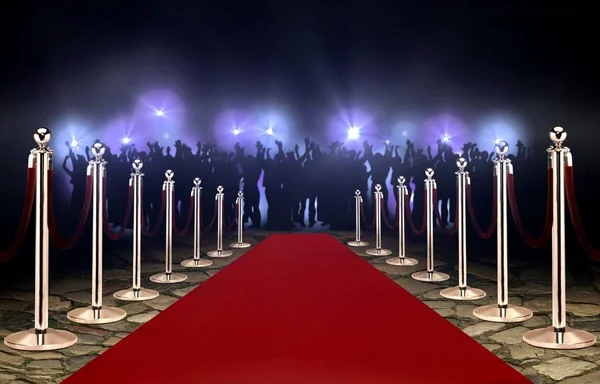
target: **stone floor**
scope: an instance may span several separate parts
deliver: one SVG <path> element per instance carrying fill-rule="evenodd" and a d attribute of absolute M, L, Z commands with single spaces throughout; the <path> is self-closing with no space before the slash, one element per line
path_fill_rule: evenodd
<path fill-rule="evenodd" d="M 550 269 L 531 263 L 513 263 L 510 273 L 510 290 L 512 302 L 524 305 L 534 311 L 535 316 L 524 323 L 506 324 L 483 322 L 473 317 L 472 310 L 477 306 L 491 303 L 496 300 L 496 272 L 494 260 L 471 263 L 469 267 L 469 284 L 485 290 L 489 296 L 480 301 L 458 303 L 444 299 L 439 295 L 440 288 L 456 285 L 455 251 L 440 248 L 436 250 L 436 269 L 450 274 L 453 278 L 441 284 L 422 283 L 410 278 L 410 273 L 424 268 L 424 246 L 414 246 L 406 250 L 420 261 L 418 266 L 401 268 L 387 265 L 384 257 L 365 257 L 371 264 L 417 297 L 449 321 L 536 383 L 591 384 L 600 382 L 600 344 L 583 350 L 571 351 L 559 351 L 543 350 L 526 345 L 521 338 L 525 331 L 550 324 L 551 301 L 550 290 Z M 148 278 L 152 274 L 164 270 L 162 246 L 158 243 L 145 245 L 145 258 L 143 264 L 144 287 L 160 290 L 161 296 L 151 301 L 134 303 L 117 302 L 112 297 L 113 292 L 131 285 L 130 252 L 124 250 L 117 253 L 116 261 L 104 269 L 104 304 L 123 307 L 129 314 L 125 321 L 99 326 L 78 325 L 67 321 L 66 312 L 73 308 L 88 305 L 91 299 L 89 272 L 77 273 L 71 272 L 52 277 L 50 288 L 50 327 L 69 330 L 77 334 L 79 341 L 76 345 L 60 351 L 33 353 L 16 352 L 0 344 L 0 383 L 58 383 L 158 314 L 178 299 L 208 279 L 245 252 L 238 249 L 231 258 L 215 260 L 212 266 L 202 271 L 187 270 L 188 280 L 181 284 L 161 285 L 151 283 Z M 586 272 L 577 272 L 577 282 L 570 274 L 568 293 L 568 312 L 571 325 L 594 332 L 600 337 L 600 269 L 594 267 Z M 32 280 L 7 284 L 0 290 L 0 338 L 15 331 L 31 328 L 33 323 Z M 186 239 L 174 245 L 174 270 L 184 270 L 178 264 L 191 253 L 191 239 Z M 252 242 L 259 242 L 267 236 L 263 231 L 245 235 Z M 354 233 L 339 232 L 332 235 L 344 242 L 350 240 Z M 396 250 L 394 236 L 383 239 L 383 247 Z M 358 255 L 365 256 L 365 248 L 352 248 Z M 215 245 L 205 244 L 211 250 Z M 231 237 L 223 243 L 233 242 Z M 365 240 L 373 242 L 368 235 Z"/>

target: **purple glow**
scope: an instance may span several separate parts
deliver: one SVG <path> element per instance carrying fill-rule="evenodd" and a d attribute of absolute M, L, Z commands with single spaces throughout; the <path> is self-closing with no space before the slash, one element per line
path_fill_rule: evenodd
<path fill-rule="evenodd" d="M 265 130 L 265 134 L 269 135 L 270 136 L 274 134 L 274 131 L 272 127 L 270 127 Z"/>
<path fill-rule="evenodd" d="M 201 141 L 207 141 L 214 142 L 219 148 L 231 148 L 236 142 L 240 142 L 240 146 L 250 146 L 258 140 L 259 131 L 252 128 L 257 125 L 254 118 L 248 111 L 241 109 L 229 109 L 219 114 L 215 119 L 213 125 L 213 138 L 200 138 Z"/>
<path fill-rule="evenodd" d="M 469 128 L 465 122 L 453 114 L 439 114 L 427 119 L 423 125 L 423 129 L 419 131 L 419 136 L 417 141 L 417 145 L 427 146 L 434 144 L 437 140 L 441 140 L 449 144 L 457 145 L 461 145 L 466 141 L 470 141 Z"/>
<path fill-rule="evenodd" d="M 326 142 L 341 141 L 345 140 L 347 145 L 350 147 L 358 146 L 363 143 L 356 143 L 359 137 L 368 140 L 373 138 L 373 134 L 378 134 L 374 126 L 374 121 L 373 117 L 358 109 L 350 109 L 342 111 L 336 116 L 329 120 L 327 132 Z"/>
<path fill-rule="evenodd" d="M 145 141 L 158 141 L 166 145 L 173 144 L 163 139 L 175 138 L 184 141 L 188 140 L 197 141 L 197 136 L 196 132 L 191 132 L 190 127 L 186 126 L 185 115 L 185 105 L 179 96 L 173 92 L 168 90 L 152 90 L 140 96 L 134 108 L 132 120 L 133 124 L 129 133 L 132 136 L 124 135 L 133 138 L 134 136 L 137 143 L 139 137 Z"/>
<path fill-rule="evenodd" d="M 74 139 L 73 138 L 70 144 L 72 148 L 74 148 L 78 147 L 79 144 L 78 140 Z"/>
<path fill-rule="evenodd" d="M 516 153 L 512 150 L 516 148 L 517 141 L 520 140 L 527 142 L 526 132 L 522 127 L 522 123 L 516 119 L 504 114 L 494 116 L 490 117 L 477 123 L 476 128 L 476 133 L 474 136 L 472 141 L 477 143 L 481 150 L 491 151 L 496 143 L 503 140 L 509 144 L 510 153 Z"/>
<path fill-rule="evenodd" d="M 125 137 L 122 139 L 122 143 L 125 144 L 129 144 L 131 140 L 130 139 L 129 137 Z"/>

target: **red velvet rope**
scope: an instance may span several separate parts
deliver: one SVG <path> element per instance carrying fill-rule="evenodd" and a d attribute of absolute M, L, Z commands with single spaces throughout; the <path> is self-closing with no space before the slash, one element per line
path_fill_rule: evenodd
<path fill-rule="evenodd" d="M 175 209 L 172 210 L 173 214 L 173 219 L 172 217 L 173 223 L 173 232 L 176 236 L 180 237 L 185 236 L 185 235 L 188 231 L 190 228 L 192 220 L 194 213 L 194 196 L 190 196 L 190 200 L 189 209 L 185 224 L 182 230 L 179 230 L 175 219 Z M 173 198 L 173 205 L 175 201 Z"/>
<path fill-rule="evenodd" d="M 481 239 L 489 239 L 493 234 L 496 228 L 497 220 L 497 182 L 494 176 L 493 183 L 493 196 L 492 213 L 488 230 L 484 232 L 481 228 L 477 220 L 472 199 L 471 185 L 469 184 L 466 185 L 466 192 L 468 203 L 467 205 L 471 222 L 476 233 Z"/>
<path fill-rule="evenodd" d="M 93 188 L 93 176 L 91 175 L 86 176 L 86 184 L 85 195 L 82 209 L 76 226 L 72 234 L 68 237 L 66 239 L 62 238 L 58 229 L 55 218 L 55 213 L 53 199 L 53 174 L 52 170 L 48 170 L 48 221 L 50 238 L 57 249 L 62 250 L 67 250 L 73 247 L 82 235 L 86 223 L 88 219 L 92 196 Z"/>
<path fill-rule="evenodd" d="M 419 229 L 416 228 L 414 223 L 412 219 L 412 213 L 410 209 L 410 199 L 408 195 L 405 195 L 405 207 L 408 209 L 405 209 L 406 219 L 411 230 L 415 235 L 419 236 L 424 234 L 426 230 L 427 222 L 427 211 L 425 206 L 423 214 L 423 220 L 422 227 Z M 425 190 L 425 200 L 426 202 L 427 193 Z"/>
<path fill-rule="evenodd" d="M 389 229 L 396 229 L 398 226 L 398 214 L 396 216 L 394 221 L 394 225 L 391 224 L 384 209 L 382 209 L 382 215 L 383 221 L 386 226 Z M 397 210 L 396 208 L 397 214 L 399 210 L 399 204 L 397 204 Z"/>
<path fill-rule="evenodd" d="M 594 248 L 594 247 L 589 240 L 584 231 L 581 218 L 579 212 L 578 205 L 575 196 L 573 166 L 567 166 L 565 169 L 565 182 L 566 196 L 571 219 L 577 237 L 579 242 L 589 257 L 596 261 L 600 261 L 600 251 Z"/>
<path fill-rule="evenodd" d="M 238 205 L 236 202 L 235 207 L 235 213 L 234 217 L 228 225 L 225 225 L 224 221 L 223 224 L 223 229 L 224 231 L 228 231 L 232 230 L 235 225 L 237 221 L 237 215 Z"/>
<path fill-rule="evenodd" d="M 107 206 L 108 205 L 104 204 L 103 215 L 103 226 L 105 235 L 112 241 L 116 241 L 120 239 L 124 234 L 126 230 L 130 220 L 131 212 L 133 204 L 133 187 L 131 184 L 128 188 L 128 192 L 127 203 L 124 217 L 121 223 L 120 228 L 118 232 L 112 232 L 109 223 L 109 219 L 107 210 Z M 104 191 L 105 191 L 104 195 L 106 198 L 106 177 L 104 177 L 103 184 Z"/>
<path fill-rule="evenodd" d="M 434 205 L 434 211 L 436 219 L 437 220 L 444 235 L 448 236 L 452 236 L 456 234 L 458 227 L 458 204 L 455 205 L 455 213 L 456 211 L 455 217 L 456 217 L 453 229 L 447 229 L 446 224 L 442 219 L 438 207 L 438 200 L 437 189 L 434 189 L 434 195 L 433 199 Z M 444 204 L 444 202 L 441 203 Z"/>
<path fill-rule="evenodd" d="M 361 201 L 360 205 L 361 215 L 361 220 L 364 226 L 369 230 L 373 229 L 375 226 L 375 213 L 374 211 L 373 223 L 371 224 L 367 222 L 364 210 L 364 205 L 362 201 Z"/>
<path fill-rule="evenodd" d="M 507 180 L 508 198 L 511 209 L 512 216 L 520 235 L 527 245 L 533 248 L 539 248 L 545 245 L 549 240 L 551 233 L 553 219 L 552 208 L 552 199 L 553 195 L 552 190 L 553 186 L 552 179 L 552 170 L 548 169 L 547 186 L 547 195 L 546 214 L 544 224 L 540 235 L 536 238 L 533 237 L 525 230 L 517 203 L 515 194 L 514 181 L 514 174 L 507 174 Z"/>
<path fill-rule="evenodd" d="M 202 214 L 201 217 L 201 224 L 202 230 L 206 231 L 211 230 L 216 222 L 217 216 L 217 205 L 218 203 L 216 199 L 215 201 L 215 205 L 214 209 L 213 216 L 208 226 L 204 227 L 202 221 Z"/>
<path fill-rule="evenodd" d="M 142 232 L 144 236 L 148 237 L 152 237 L 156 235 L 159 231 L 161 229 L 165 214 L 166 202 L 166 192 L 167 191 L 163 190 L 161 196 L 161 205 L 157 221 L 154 228 L 150 230 L 146 228 L 145 223 L 145 217 L 143 209 L 143 195 L 141 199 L 142 215 Z"/>
<path fill-rule="evenodd" d="M 28 168 L 27 173 L 27 180 L 25 200 L 24 205 L 19 223 L 11 244 L 9 246 L 5 251 L 0 252 L 0 263 L 4 263 L 11 259 L 22 244 L 25 237 L 30 220 L 35 198 L 36 174 L 36 168 Z"/>

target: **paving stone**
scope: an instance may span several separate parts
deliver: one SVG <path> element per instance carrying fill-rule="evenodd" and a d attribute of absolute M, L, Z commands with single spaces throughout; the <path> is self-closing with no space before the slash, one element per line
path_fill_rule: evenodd
<path fill-rule="evenodd" d="M 38 360 L 46 360 L 63 359 L 64 355 L 60 353 L 56 352 L 48 351 L 44 351 L 46 352 L 38 352 L 24 353 L 22 356 L 27 359 Z"/>
<path fill-rule="evenodd" d="M 103 270 L 103 277 L 106 279 L 119 279 L 129 281 L 132 277 L 132 271 L 127 270 L 123 269 L 107 269 Z"/>
<path fill-rule="evenodd" d="M 596 384 L 600 383 L 600 370 L 598 370 L 576 377 L 566 379 L 561 381 L 561 384 Z"/>
<path fill-rule="evenodd" d="M 566 294 L 567 302 L 572 303 L 591 304 L 600 305 L 600 294 L 589 288 L 580 286 L 573 286 L 567 288 Z"/>
<path fill-rule="evenodd" d="M 12 331 L 5 329 L 0 329 L 0 338 L 3 338 L 13 333 Z"/>
<path fill-rule="evenodd" d="M 118 343 L 118 342 L 123 340 L 117 337 L 111 337 L 103 343 L 104 346 L 109 347 L 114 345 Z"/>
<path fill-rule="evenodd" d="M 438 287 L 434 284 L 418 281 L 411 278 L 401 278 L 393 280 L 413 295 L 418 294 L 437 288 Z"/>
<path fill-rule="evenodd" d="M 518 345 L 509 345 L 509 351 L 513 359 L 518 360 L 523 360 L 540 358 L 544 355 L 545 351 L 542 349 L 531 346 L 525 343 L 522 343 Z"/>
<path fill-rule="evenodd" d="M 37 360 L 31 362 L 27 364 L 27 368 L 40 369 L 62 369 L 62 364 L 60 360 Z"/>
<path fill-rule="evenodd" d="M 422 302 L 430 307 L 430 308 L 435 309 L 444 309 L 453 308 L 455 305 L 455 303 L 451 301 L 424 301 Z"/>
<path fill-rule="evenodd" d="M 380 258 L 382 262 L 375 265 L 377 269 L 386 274 L 392 276 L 406 276 L 419 271 L 424 270 L 421 261 L 419 264 L 412 266 L 394 266 L 386 263 L 386 260 L 391 257 L 387 256 L 386 258 Z"/>
<path fill-rule="evenodd" d="M 457 305 L 455 310 L 456 310 L 458 316 L 462 318 L 477 319 L 473 314 L 473 310 L 478 307 L 474 305 L 470 305 L 462 304 L 461 305 Z"/>
<path fill-rule="evenodd" d="M 68 371 L 73 372 L 78 370 L 88 363 L 96 357 L 95 355 L 83 355 L 81 356 L 75 356 L 70 358 L 65 361 L 65 366 Z"/>
<path fill-rule="evenodd" d="M 66 293 L 62 296 L 77 303 L 87 304 L 91 302 L 91 294 L 88 290 L 84 290 L 82 291 L 78 291 Z"/>
<path fill-rule="evenodd" d="M 552 298 L 549 296 L 542 296 L 544 297 L 539 297 L 524 303 L 525 307 L 531 310 L 535 313 L 551 313 L 552 309 Z"/>
<path fill-rule="evenodd" d="M 490 351 L 495 351 L 503 347 L 499 344 L 482 344 L 482 346 L 483 346 Z"/>
<path fill-rule="evenodd" d="M 491 339 L 499 343 L 508 344 L 510 345 L 519 344 L 522 342 L 522 337 L 525 332 L 529 331 L 529 329 L 521 326 L 516 326 L 518 327 L 511 328 L 500 332 L 490 336 Z"/>
<path fill-rule="evenodd" d="M 587 348 L 576 350 L 568 350 L 556 351 L 559 355 L 575 358 L 580 358 L 592 360 L 596 360 L 600 355 L 600 347 L 595 346 Z"/>
<path fill-rule="evenodd" d="M 580 375 L 597 367 L 592 363 L 567 357 L 559 357 L 540 364 L 533 366 L 536 371 L 555 380 L 562 380 L 566 378 Z"/>
<path fill-rule="evenodd" d="M 479 336 L 489 332 L 494 332 L 499 330 L 505 327 L 505 324 L 501 323 L 485 322 L 482 322 L 463 328 L 463 332 L 472 337 Z"/>
<path fill-rule="evenodd" d="M 14 383 L 17 377 L 18 376 L 10 374 L 4 373 L 0 373 L 0 383 Z"/>
<path fill-rule="evenodd" d="M 484 279 L 493 280 L 497 280 L 497 268 L 489 266 L 484 264 L 478 263 L 472 263 L 467 265 L 467 274 L 477 276 Z M 458 266 L 455 266 L 454 270 L 458 272 Z"/>
<path fill-rule="evenodd" d="M 142 324 L 147 322 L 160 313 L 157 311 L 153 311 L 151 312 L 145 313 L 132 316 L 127 318 L 128 323 L 129 322 Z"/>
<path fill-rule="evenodd" d="M 431 300 L 443 301 L 447 301 L 447 299 L 443 298 L 440 293 L 441 289 L 436 289 L 425 292 L 419 295 L 422 299 Z"/>
<path fill-rule="evenodd" d="M 32 303 L 30 303 L 9 299 L 0 299 L 0 306 L 3 310 L 12 311 L 23 311 L 29 307 Z"/>
<path fill-rule="evenodd" d="M 78 325 L 73 324 L 68 327 L 68 331 L 69 330 L 73 332 L 92 335 L 104 337 L 109 335 L 112 333 L 109 331 L 103 330 L 98 328 L 94 328 Z"/>
<path fill-rule="evenodd" d="M 165 295 L 160 295 L 160 296 L 154 299 L 144 302 L 147 306 L 160 311 L 164 310 L 178 300 L 177 298 L 172 297 Z"/>
<path fill-rule="evenodd" d="M 104 339 L 104 337 L 94 335 L 86 334 L 77 334 L 79 344 L 92 345 L 100 344 Z"/>
<path fill-rule="evenodd" d="M 436 309 L 435 312 L 437 312 L 440 316 L 445 317 L 451 317 L 456 316 L 456 314 L 454 310 L 450 309 Z"/>
<path fill-rule="evenodd" d="M 531 282 L 528 281 L 527 283 L 515 288 L 511 288 L 511 292 L 518 294 L 539 295 L 552 295 L 552 288 L 550 284 L 543 284 L 536 282 L 531 281 Z"/>
<path fill-rule="evenodd" d="M 523 326 L 530 328 L 538 328 L 550 325 L 550 321 L 544 316 L 535 316 L 530 319 L 524 322 Z"/>
<path fill-rule="evenodd" d="M 67 293 L 87 290 L 91 289 L 91 283 L 90 279 L 86 279 L 74 277 L 67 278 L 62 278 L 51 281 L 50 286 L 50 293 L 58 295 L 63 295 Z"/>
<path fill-rule="evenodd" d="M 121 290 L 126 289 L 130 287 L 130 283 L 129 281 L 119 280 L 114 280 L 106 283 L 103 287 L 103 293 L 112 295 L 115 292 Z"/>
<path fill-rule="evenodd" d="M 124 321 L 120 321 L 118 322 L 107 324 L 103 324 L 99 326 L 103 329 L 115 332 L 131 332 L 137 328 L 137 324 L 131 323 Z"/>
<path fill-rule="evenodd" d="M 549 268 L 541 267 L 530 267 L 521 269 L 520 279 L 526 281 L 530 280 L 534 280 L 542 283 L 546 282 L 551 283 L 551 271 Z"/>
<path fill-rule="evenodd" d="M 21 365 L 26 360 L 21 356 L 19 356 L 10 354 L 0 351 L 0 362 L 16 365 Z"/>
<path fill-rule="evenodd" d="M 191 271 L 187 270 L 184 272 L 188 277 L 188 278 L 185 283 L 191 283 L 198 284 L 203 282 L 207 280 L 209 277 L 206 273 L 198 271 Z"/>
<path fill-rule="evenodd" d="M 127 304 L 120 307 L 122 309 L 126 311 L 129 316 L 138 314 L 148 310 L 149 307 L 143 302 L 134 302 Z M 159 298 L 161 297 L 160 295 Z"/>
<path fill-rule="evenodd" d="M 600 315 L 600 306 L 593 304 L 567 304 L 567 309 L 566 307 L 567 312 L 573 315 L 583 317 L 589 317 L 596 316 Z"/>
<path fill-rule="evenodd" d="M 182 297 L 196 288 L 198 287 L 196 286 L 189 286 L 189 287 L 178 289 L 173 291 L 173 294 L 178 297 Z"/>
<path fill-rule="evenodd" d="M 103 348 L 102 346 L 90 345 L 79 345 L 77 344 L 64 350 L 66 354 L 67 353 L 76 356 L 86 355 L 93 354 L 97 352 Z"/>
<path fill-rule="evenodd" d="M 49 311 L 56 312 L 60 312 L 69 310 L 72 306 L 72 302 L 69 300 L 64 300 L 59 296 L 49 296 L 48 305 L 48 307 Z"/>

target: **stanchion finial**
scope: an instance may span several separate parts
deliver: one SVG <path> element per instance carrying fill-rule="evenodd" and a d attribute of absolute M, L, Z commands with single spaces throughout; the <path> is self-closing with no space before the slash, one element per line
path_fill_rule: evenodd
<path fill-rule="evenodd" d="M 431 180 L 433 178 L 434 174 L 434 170 L 431 168 L 427 168 L 425 172 L 425 174 L 428 180 Z"/>
<path fill-rule="evenodd" d="M 243 196 L 243 192 L 242 191 L 238 191 L 238 195 L 237 193 L 238 198 L 242 198 Z"/>
<path fill-rule="evenodd" d="M 223 194 L 224 189 L 220 184 L 217 188 L 217 193 L 221 194 L 222 192 Z"/>
<path fill-rule="evenodd" d="M 100 141 L 96 141 L 92 146 L 91 148 L 91 152 L 94 157 L 96 161 L 98 161 L 102 160 L 102 158 L 105 152 L 105 147 Z"/>
<path fill-rule="evenodd" d="M 174 172 L 172 170 L 168 170 L 165 172 L 165 176 L 167 180 L 168 181 L 172 181 L 173 176 L 174 178 Z"/>
<path fill-rule="evenodd" d="M 361 194 L 360 190 L 356 190 L 355 192 L 355 196 L 357 197 L 361 195 Z"/>
<path fill-rule="evenodd" d="M 400 175 L 397 180 L 400 187 L 403 187 L 405 183 L 405 177 L 401 176 Z"/>
<path fill-rule="evenodd" d="M 139 159 L 135 159 L 132 164 L 132 167 L 135 174 L 140 174 L 143 167 L 143 162 Z"/>
<path fill-rule="evenodd" d="M 46 147 L 50 141 L 51 137 L 51 133 L 49 129 L 44 127 L 39 127 L 41 128 L 37 128 L 33 135 L 33 137 L 36 143 L 39 147 Z"/>
<path fill-rule="evenodd" d="M 462 158 L 462 157 L 457 160 L 456 164 L 459 169 L 459 173 L 464 173 L 465 171 L 465 169 L 468 163 L 465 158 Z"/>
<path fill-rule="evenodd" d="M 196 188 L 200 188 L 201 186 L 201 179 L 199 178 L 195 178 L 193 181 L 195 189 Z"/>
<path fill-rule="evenodd" d="M 503 160 L 506 156 L 508 154 L 509 150 L 510 149 L 508 144 L 506 141 L 502 140 L 495 144 L 494 149 L 498 160 Z"/>
<path fill-rule="evenodd" d="M 378 192 L 380 192 L 382 187 L 380 186 L 382 185 L 378 184 L 375 186 L 375 191 Z"/>
<path fill-rule="evenodd" d="M 549 137 L 550 139 L 553 143 L 553 147 L 556 148 L 560 148 L 567 137 L 567 133 L 564 129 L 563 127 L 557 126 L 551 129 L 549 133 Z"/>

